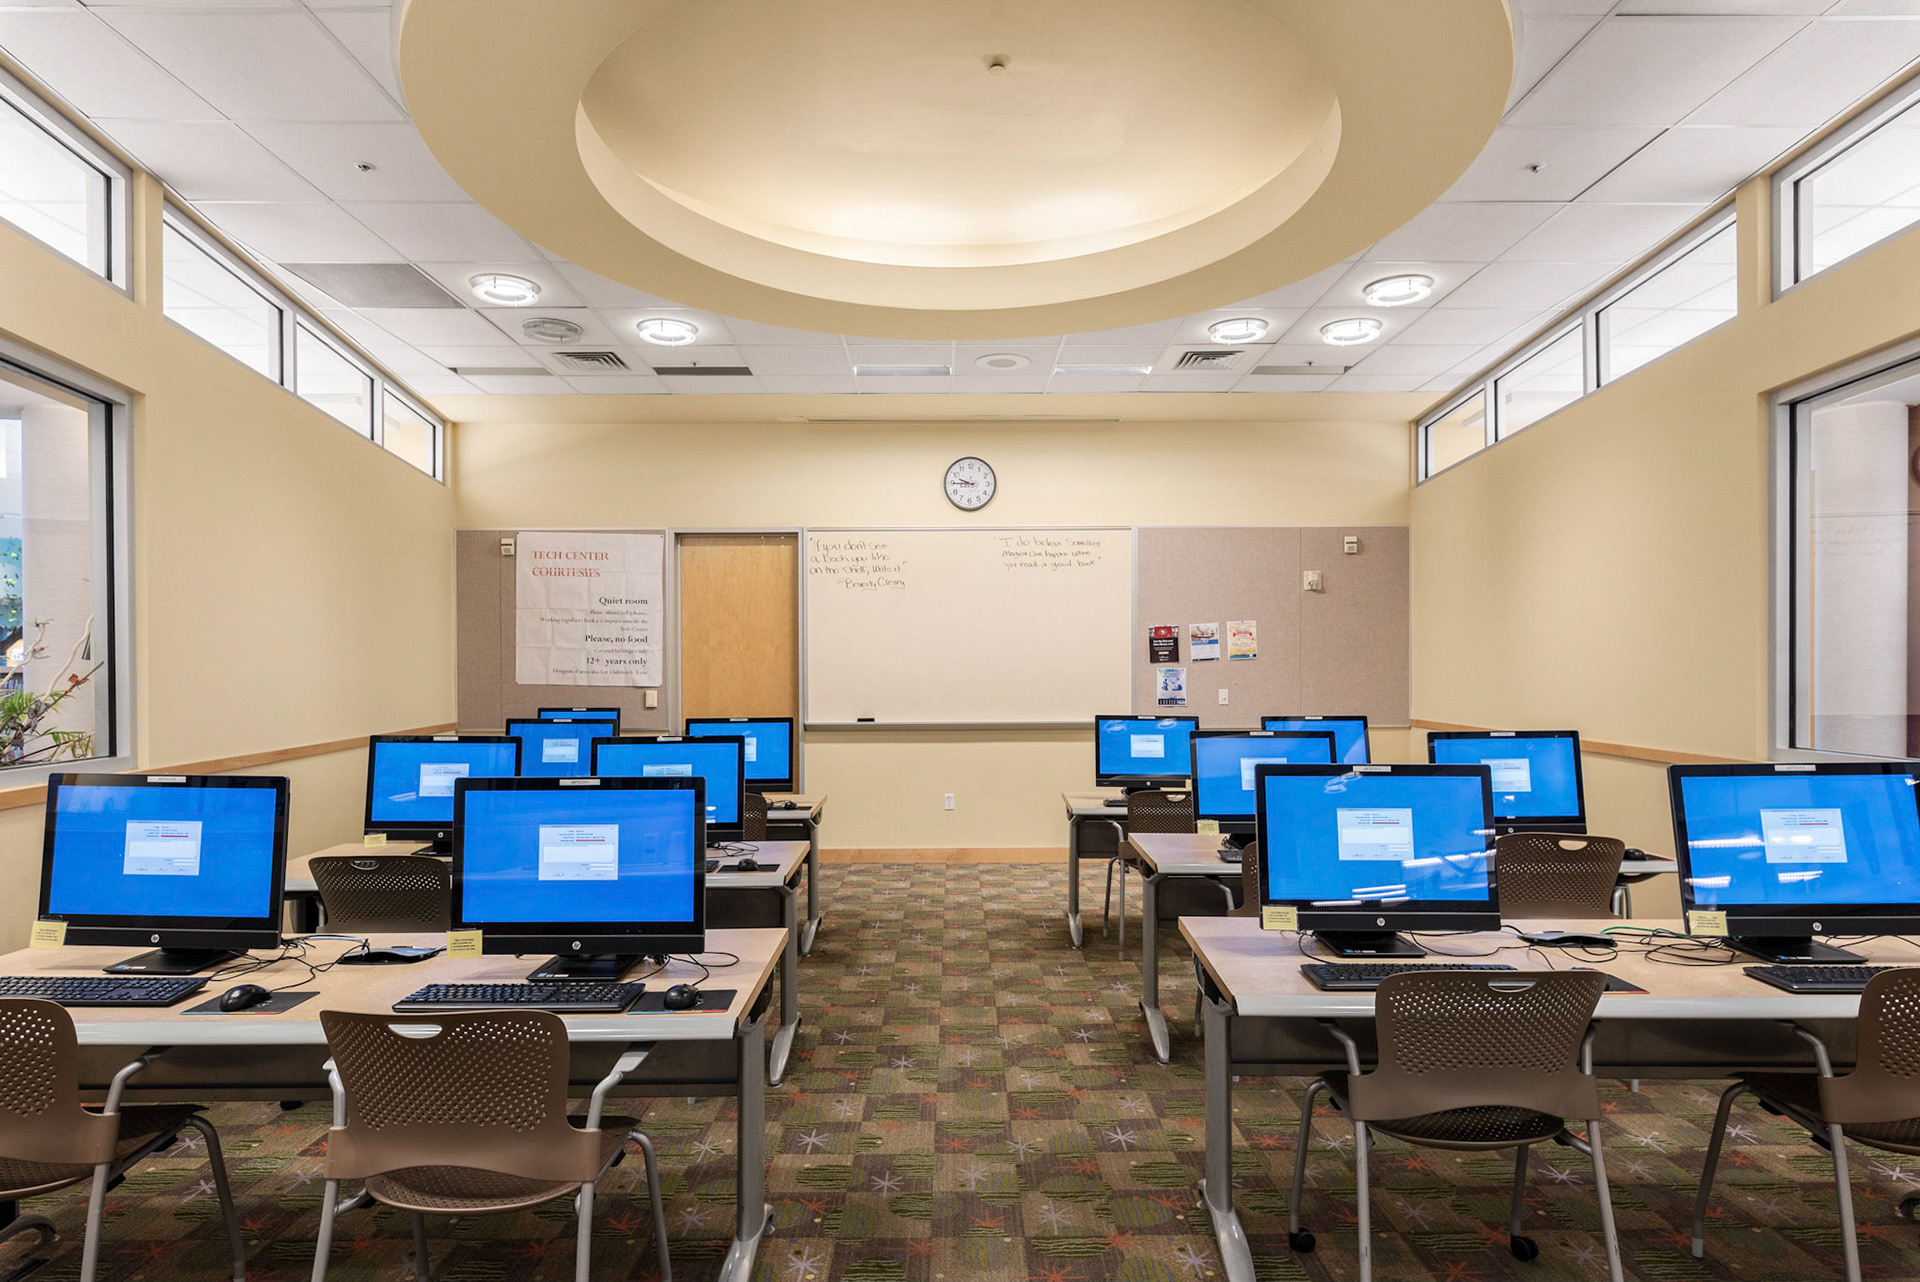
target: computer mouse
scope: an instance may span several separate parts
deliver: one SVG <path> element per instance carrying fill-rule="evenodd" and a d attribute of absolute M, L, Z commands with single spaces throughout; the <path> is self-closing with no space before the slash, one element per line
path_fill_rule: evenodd
<path fill-rule="evenodd" d="M 697 1008 L 700 1003 L 700 992 L 688 984 L 677 984 L 668 988 L 663 995 L 663 1007 L 671 1011 L 683 1011 Z"/>
<path fill-rule="evenodd" d="M 230 1013 L 244 1011 L 271 1000 L 273 995 L 269 989 L 256 984 L 241 984 L 228 989 L 218 1000 L 218 1009 L 222 1012 Z"/>
<path fill-rule="evenodd" d="M 760 863 L 752 856 L 742 856 L 734 866 L 734 871 L 747 872 L 758 871 L 761 867 Z"/>

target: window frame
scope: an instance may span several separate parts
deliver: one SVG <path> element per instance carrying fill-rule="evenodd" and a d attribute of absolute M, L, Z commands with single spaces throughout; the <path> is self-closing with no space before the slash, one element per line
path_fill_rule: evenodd
<path fill-rule="evenodd" d="M 1920 108 L 1920 74 L 1915 74 L 1846 121 L 1774 172 L 1770 189 L 1774 229 L 1772 249 L 1772 297 L 1776 300 L 1805 284 L 1850 263 L 1919 225 L 1919 219 L 1816 271 L 1803 271 L 1811 259 L 1812 220 L 1806 216 L 1808 197 L 1801 185 L 1909 109 Z"/>
<path fill-rule="evenodd" d="M 177 232 L 275 310 L 273 373 L 254 372 L 285 388 L 290 360 L 291 336 L 290 319 L 295 306 L 229 250 L 211 237 L 191 219 L 184 217 L 170 201 L 162 210 L 163 227 Z M 163 236 L 161 253 L 162 301 L 161 311 L 164 319 L 248 369 L 253 369 L 216 343 L 165 313 L 165 244 Z"/>
<path fill-rule="evenodd" d="M 1417 429 L 1416 472 L 1416 485 L 1431 477 L 1443 474 L 1461 465 L 1496 443 L 1493 433 L 1493 415 L 1489 404 L 1483 402 L 1482 414 L 1484 439 L 1481 448 L 1436 471 L 1432 470 L 1432 428 L 1462 408 L 1477 396 L 1486 396 L 1487 384 L 1474 383 L 1458 392 L 1440 407 L 1422 419 Z"/>
<path fill-rule="evenodd" d="M 132 171 L 118 156 L 110 152 L 38 91 L 0 65 L 0 109 L 13 108 L 81 162 L 102 176 L 106 183 L 102 252 L 103 268 L 72 258 L 8 219 L 0 218 L 0 224 L 37 244 L 43 245 L 131 299 L 129 193 Z"/>
<path fill-rule="evenodd" d="M 1594 391 L 1649 366 L 1738 317 L 1737 299 L 1734 315 L 1636 367 L 1617 375 L 1611 374 L 1604 320 L 1605 313 L 1641 286 L 1646 284 L 1721 233 L 1733 229 L 1737 240 L 1737 216 L 1732 202 L 1728 201 L 1709 213 L 1618 282 L 1596 297 L 1592 304 L 1595 383 Z M 1738 265 L 1736 244 L 1735 280 L 1737 293 Z"/>
<path fill-rule="evenodd" d="M 283 386 L 305 403 L 317 409 L 362 439 L 384 448 L 384 430 L 381 394 L 386 381 L 372 363 L 334 335 L 314 317 L 303 312 L 290 318 L 289 341 L 285 344 L 286 358 Z M 301 330 L 331 351 L 368 380 L 368 402 L 366 431 L 360 431 L 308 400 L 298 391 L 300 358 L 298 337 Z"/>

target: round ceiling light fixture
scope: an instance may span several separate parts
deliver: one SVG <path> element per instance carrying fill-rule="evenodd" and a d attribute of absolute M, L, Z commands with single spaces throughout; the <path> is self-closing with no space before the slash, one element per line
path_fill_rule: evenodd
<path fill-rule="evenodd" d="M 530 305 L 539 298 L 542 286 L 537 282 L 525 277 L 504 273 L 484 273 L 470 278 L 470 288 L 477 299 L 490 304 L 513 307 Z"/>
<path fill-rule="evenodd" d="M 1255 343 L 1261 341 L 1267 334 L 1270 327 L 1268 320 L 1255 317 L 1245 317 L 1218 321 L 1208 326 L 1207 333 L 1211 341 L 1219 344 L 1232 345 Z"/>
<path fill-rule="evenodd" d="M 521 327 L 523 335 L 531 341 L 548 344 L 564 344 L 578 341 L 584 334 L 584 328 L 576 323 L 562 318 L 552 317 L 534 317 L 524 322 Z"/>
<path fill-rule="evenodd" d="M 1016 353 L 995 353 L 979 356 L 974 363 L 979 367 L 990 370 L 1005 372 L 1027 368 L 1031 362 L 1029 357 Z"/>
<path fill-rule="evenodd" d="M 1409 305 L 1424 300 L 1432 294 L 1434 278 L 1423 274 L 1406 274 L 1379 279 L 1364 286 L 1363 295 L 1369 305 L 1385 308 Z"/>
<path fill-rule="evenodd" d="M 636 323 L 636 328 L 641 338 L 648 343 L 665 346 L 682 346 L 694 343 L 700 331 L 696 325 L 683 319 L 667 317 L 644 318 Z"/>
<path fill-rule="evenodd" d="M 1359 317 L 1332 321 L 1320 327 L 1320 334 L 1325 343 L 1336 346 L 1350 346 L 1374 342 L 1382 332 L 1383 326 L 1380 320 L 1370 317 Z"/>

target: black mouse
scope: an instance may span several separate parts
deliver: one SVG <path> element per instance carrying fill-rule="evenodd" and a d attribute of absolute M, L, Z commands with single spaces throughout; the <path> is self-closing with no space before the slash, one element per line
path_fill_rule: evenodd
<path fill-rule="evenodd" d="M 243 1011 L 271 1000 L 273 995 L 268 989 L 256 984 L 240 984 L 226 991 L 218 1000 L 218 1009 L 222 1012 L 230 1013 Z"/>
<path fill-rule="evenodd" d="M 677 984 L 668 988 L 663 995 L 663 1005 L 666 1010 L 679 1011 L 695 1009 L 700 1005 L 700 992 L 688 984 Z"/>
<path fill-rule="evenodd" d="M 759 871 L 761 867 L 760 863 L 751 855 L 741 857 L 734 866 L 734 871 L 747 872 Z"/>

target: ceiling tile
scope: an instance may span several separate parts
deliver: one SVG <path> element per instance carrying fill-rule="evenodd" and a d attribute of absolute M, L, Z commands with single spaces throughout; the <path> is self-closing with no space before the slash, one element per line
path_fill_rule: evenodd
<path fill-rule="evenodd" d="M 335 200 L 382 202 L 411 201 L 466 201 L 465 192 L 444 172 L 411 123 L 346 123 L 342 124 L 272 123 L 251 125 L 249 133 Z M 360 172 L 358 164 L 372 164 L 372 171 Z"/>
<path fill-rule="evenodd" d="M 1225 371 L 1171 371 L 1149 375 L 1142 384 L 1142 392 L 1222 392 L 1230 390 L 1242 376 L 1241 371 L 1229 370 Z"/>
<path fill-rule="evenodd" d="M 729 318 L 727 323 L 737 343 L 744 345 L 763 346 L 784 345 L 845 347 L 841 335 L 792 329 L 733 318 Z M 650 305 L 671 306 L 656 300 L 625 304 L 603 304 L 609 306 L 624 306 L 645 307 Z M 626 288 L 593 276 L 594 280 L 619 291 Z M 644 301 L 648 296 L 636 295 Z M 637 290 L 626 293 L 637 294 Z"/>
<path fill-rule="evenodd" d="M 1920 16 L 1920 0 L 1841 0 L 1829 10 L 1829 16 Z"/>
<path fill-rule="evenodd" d="M 851 381 L 851 364 L 844 347 L 790 345 L 756 346 L 743 345 L 738 348 L 747 364 L 759 376 L 836 376 Z"/>
<path fill-rule="evenodd" d="M 1117 329 L 1084 332 L 1067 336 L 1067 341 L 1076 344 L 1121 344 L 1152 343 L 1158 348 L 1172 341 L 1182 322 L 1176 319 L 1149 323 Z"/>
<path fill-rule="evenodd" d="M 1814 23 L 1687 118 L 1686 124 L 1797 125 L 1814 128 L 1838 115 L 1920 55 L 1920 24 L 1894 18 L 1833 20 Z"/>
<path fill-rule="evenodd" d="M 1676 128 L 1666 131 L 1585 192 L 1582 200 L 1621 201 L 1668 201 L 1707 204 L 1719 199 L 1791 147 L 1806 133 L 1798 126 Z"/>
<path fill-rule="evenodd" d="M 1826 12 L 1833 0 L 1622 0 L 1614 11 L 1618 15 L 1675 14 L 1735 16 L 1813 16 Z"/>
<path fill-rule="evenodd" d="M 532 376 L 473 376 L 468 379 L 480 392 L 493 394 L 546 395 L 574 394 L 575 390 L 566 380 L 552 375 Z"/>
<path fill-rule="evenodd" d="M 321 201 L 321 193 L 236 125 L 222 122 L 164 122 L 124 119 L 105 119 L 94 122 L 112 139 L 187 200 Z"/>
<path fill-rule="evenodd" d="M 1043 344 L 1020 341 L 1010 341 L 1003 343 L 962 342 L 954 344 L 953 363 L 956 374 L 1003 375 L 1007 373 L 1030 374 L 1035 371 L 1050 372 L 1061 346 L 1058 341 Z M 1003 371 L 977 365 L 980 358 L 997 354 L 1008 354 L 1026 357 L 1029 364 L 1021 370 Z"/>
<path fill-rule="evenodd" d="M 408 256 L 422 262 L 476 259 L 527 261 L 541 258 L 527 241 L 480 205 L 471 202 L 397 203 L 354 202 L 343 207 Z"/>
<path fill-rule="evenodd" d="M 1509 106 L 1518 101 L 1567 55 L 1583 37 L 1593 30 L 1600 20 L 1597 15 L 1553 16 L 1532 17 L 1524 15 L 1516 29 L 1518 40 L 1514 73 L 1508 100 Z"/>
<path fill-rule="evenodd" d="M 515 347 L 514 341 L 475 312 L 409 308 L 370 308 L 360 311 L 363 317 L 404 341 L 424 349 L 435 349 L 458 346 L 471 347 Z M 448 364 L 470 364 L 479 362 L 449 360 Z M 438 356 L 438 350 L 429 353 Z"/>
<path fill-rule="evenodd" d="M 574 391 L 582 394 L 617 395 L 633 395 L 668 394 L 668 390 L 663 380 L 646 376 L 596 376 L 570 378 L 568 381 Z"/>
<path fill-rule="evenodd" d="M 1319 307 L 1307 313 L 1280 338 L 1284 344 L 1318 348 L 1324 359 L 1337 359 L 1340 364 L 1350 363 L 1381 342 L 1389 340 L 1411 325 L 1420 315 L 1420 309 L 1382 309 L 1363 307 Z M 1333 321 L 1365 316 L 1381 321 L 1382 327 L 1380 339 L 1374 344 L 1363 344 L 1345 347 L 1324 343 L 1319 332 L 1322 326 Z"/>
<path fill-rule="evenodd" d="M 447 373 L 433 375 L 407 375 L 406 382 L 411 390 L 422 396 L 456 395 L 477 393 L 479 389 L 466 379 Z"/>
<path fill-rule="evenodd" d="M 1482 345 L 1502 339 L 1543 318 L 1540 310 L 1529 308 L 1460 308 L 1448 306 L 1433 309 L 1413 322 L 1396 340 L 1396 346 L 1441 345 Z"/>
<path fill-rule="evenodd" d="M 1702 211 L 1699 206 L 1659 204 L 1611 204 L 1580 202 L 1568 206 L 1502 256 L 1505 261 L 1596 262 L 1618 267 L 1648 252 Z"/>
<path fill-rule="evenodd" d="M 1182 320 L 1172 340 L 1175 344 L 1203 346 L 1212 345 L 1213 341 L 1207 331 L 1209 326 L 1222 321 L 1243 318 L 1255 318 L 1267 321 L 1268 327 L 1264 341 L 1269 342 L 1292 326 L 1305 312 L 1304 308 L 1280 309 L 1238 305 L 1234 307 L 1197 313 Z M 1257 344 L 1233 344 L 1237 346 L 1258 345 Z"/>
<path fill-rule="evenodd" d="M 1476 160 L 1447 193 L 1443 201 L 1566 201 L 1574 198 L 1652 139 L 1659 130 L 1647 126 L 1531 127 L 1501 125 Z M 1396 256 L 1410 256 L 1403 250 L 1394 250 Z"/>
<path fill-rule="evenodd" d="M 404 94 L 398 78 L 394 44 L 394 22 L 391 10 L 384 8 L 373 10 L 341 10 L 319 13 L 319 19 L 333 35 L 394 100 L 403 102 Z"/>
<path fill-rule="evenodd" d="M 1315 333 L 1310 340 L 1277 344 L 1270 348 L 1260 359 L 1259 365 L 1284 366 L 1311 366 L 1337 373 L 1357 363 L 1379 347 L 1378 343 L 1345 348 L 1325 344 Z"/>
<path fill-rule="evenodd" d="M 761 375 L 758 380 L 763 392 L 775 394 L 852 394 L 858 390 L 855 380 L 850 373 L 836 376 L 820 375 Z"/>
<path fill-rule="evenodd" d="M 1374 245 L 1368 253 L 1369 260 L 1485 262 L 1496 258 L 1558 210 L 1559 204 L 1544 202 L 1477 202 L 1458 201 L 1435 204 Z"/>
<path fill-rule="evenodd" d="M 463 367 L 506 367 L 539 368 L 539 362 L 526 350 L 502 339 L 480 346 L 422 344 L 420 350 L 427 356 L 450 368 Z"/>
<path fill-rule="evenodd" d="M 1563 125 L 1668 125 L 1678 121 L 1792 36 L 1803 24 L 1795 20 L 1674 16 L 1606 19 L 1507 115 L 1514 126 Z"/>
<path fill-rule="evenodd" d="M 629 309 L 679 307 L 678 303 L 654 296 L 610 280 L 568 262 L 555 262 L 554 267 L 581 299 L 591 306 L 604 309 L 612 308 Z"/>
<path fill-rule="evenodd" d="M 669 392 L 680 394 L 752 393 L 762 391 L 758 379 L 751 377 L 719 376 L 693 376 L 689 377 L 668 377 L 663 380 Z"/>
<path fill-rule="evenodd" d="M 1049 379 L 1047 391 L 1053 394 L 1093 393 L 1098 394 L 1127 393 L 1140 391 L 1146 379 L 1141 376 L 1111 375 L 1072 375 L 1056 373 Z"/>
<path fill-rule="evenodd" d="M 1523 21 L 1537 17 L 1572 14 L 1598 16 L 1608 13 L 1618 0 L 1519 0 L 1515 7 L 1521 11 Z"/>
<path fill-rule="evenodd" d="M 699 344 L 676 347 L 662 346 L 636 342 L 632 347 L 637 356 L 656 369 L 672 367 L 736 367 L 749 364 L 740 349 L 731 345 L 715 344 Z M 691 377 L 728 377 L 711 375 L 696 375 Z"/>
<path fill-rule="evenodd" d="M 1292 393 L 1325 391 L 1338 379 L 1332 375 L 1267 375 L 1249 374 L 1241 379 L 1232 390 L 1238 392 Z"/>
<path fill-rule="evenodd" d="M 1490 265 L 1454 292 L 1450 301 L 1459 307 L 1530 307 L 1538 309 L 1556 308 L 1571 301 L 1597 283 L 1608 272 L 1603 265 L 1574 263 L 1501 263 Z"/>
<path fill-rule="evenodd" d="M 1056 364 L 1087 365 L 1151 365 L 1165 348 L 1164 343 L 1139 343 L 1123 344 L 1101 343 L 1083 343 L 1075 336 L 1069 336 L 1055 358 Z"/>
<path fill-rule="evenodd" d="M 1401 393 L 1418 391 L 1426 380 L 1417 376 L 1380 376 L 1363 373 L 1351 373 L 1333 380 L 1326 390 L 1337 393 Z"/>
<path fill-rule="evenodd" d="M 1244 301 L 1238 306 L 1280 309 L 1303 309 L 1315 305 L 1331 285 L 1343 275 L 1349 266 L 1347 261 L 1323 270 L 1303 279 Z"/>
<path fill-rule="evenodd" d="M 855 377 L 856 391 L 861 394 L 898 395 L 903 394 L 944 394 L 950 390 L 951 378 L 944 376 L 886 376 Z"/>
<path fill-rule="evenodd" d="M 1373 376 L 1417 376 L 1420 380 L 1441 374 L 1474 355 L 1479 349 L 1479 344 L 1456 344 L 1440 346 L 1408 346 L 1395 343 L 1373 351 L 1358 362 L 1356 372 Z"/>
<path fill-rule="evenodd" d="M 1043 369 L 1036 373 L 1031 369 L 1002 374 L 977 373 L 973 374 L 957 374 L 949 380 L 949 390 L 954 393 L 1034 394 L 1046 392 L 1050 381 L 1050 371 Z"/>
<path fill-rule="evenodd" d="M 337 205 L 322 203 L 195 202 L 198 211 L 223 232 L 265 258 L 280 262 L 401 262 L 403 256 Z"/>
<path fill-rule="evenodd" d="M 87 116 L 126 119 L 219 121 L 222 114 L 85 9 L 39 10 L 0 8 L 0 45 L 39 79 Z"/>
<path fill-rule="evenodd" d="M 895 340 L 888 344 L 855 344 L 850 341 L 848 348 L 852 365 L 952 365 L 954 358 L 954 343 L 901 343 Z"/>

